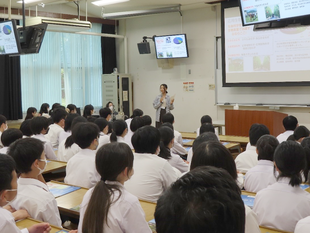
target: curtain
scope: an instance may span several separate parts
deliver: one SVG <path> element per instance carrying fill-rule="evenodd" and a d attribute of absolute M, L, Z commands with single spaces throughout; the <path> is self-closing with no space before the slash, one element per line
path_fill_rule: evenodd
<path fill-rule="evenodd" d="M 113 72 L 113 68 L 115 68 L 117 67 L 116 56 L 116 47 L 115 38 L 103 37 L 101 38 L 102 48 L 102 68 L 103 74 L 110 74 Z M 102 33 L 115 34 L 115 26 L 113 25 L 102 25 Z"/>

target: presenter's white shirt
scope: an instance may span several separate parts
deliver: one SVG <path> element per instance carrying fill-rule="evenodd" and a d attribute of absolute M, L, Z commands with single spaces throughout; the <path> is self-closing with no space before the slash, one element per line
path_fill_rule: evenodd
<path fill-rule="evenodd" d="M 47 134 L 45 136 L 51 143 L 53 148 L 57 149 L 59 144 L 59 136 L 60 132 L 64 131 L 64 129 L 60 126 L 57 124 L 55 123 L 49 126 L 49 130 Z"/>
<path fill-rule="evenodd" d="M 298 221 L 297 225 L 296 225 L 294 233 L 309 233 L 310 231 L 310 216 L 308 217 L 307 217 Z"/>
<path fill-rule="evenodd" d="M 75 143 L 72 144 L 71 147 L 65 148 L 65 143 L 67 139 L 64 139 L 59 145 L 57 154 L 58 160 L 62 161 L 67 162 L 76 154 L 81 151 L 81 148 Z"/>
<path fill-rule="evenodd" d="M 57 160 L 57 158 L 51 143 L 43 134 L 36 134 L 38 135 L 34 135 L 31 137 L 41 140 L 43 143 L 44 141 L 44 150 L 46 158 L 50 160 Z"/>
<path fill-rule="evenodd" d="M 246 174 L 245 177 L 244 187 L 246 191 L 254 192 L 256 193 L 261 190 L 265 188 L 269 185 L 273 184 L 277 181 L 276 180 L 274 172 L 274 164 L 272 161 L 266 160 L 259 160 L 257 165 L 249 170 Z"/>
<path fill-rule="evenodd" d="M 246 205 L 245 206 L 245 233 L 259 233 L 261 232 L 259 226 L 257 219 L 257 215 L 256 214 L 251 208 Z"/>
<path fill-rule="evenodd" d="M 145 215 L 143 210 L 137 197 L 136 197 L 127 191 L 121 183 L 115 182 L 106 181 L 106 183 L 119 184 L 122 193 L 118 201 L 119 194 L 116 190 L 108 213 L 108 219 L 107 217 L 108 225 L 104 223 L 104 233 L 124 233 L 126 232 L 131 233 L 150 233 L 152 232 L 147 223 L 145 219 Z M 83 199 L 81 206 L 80 213 L 80 217 L 78 229 L 78 233 L 82 233 L 82 226 L 85 213 L 94 188 L 88 190 Z"/>
<path fill-rule="evenodd" d="M 18 188 L 16 199 L 9 204 L 16 210 L 21 209 L 26 209 L 31 217 L 37 220 L 49 223 L 56 226 L 61 227 L 61 221 L 59 212 L 55 198 L 51 192 L 49 192 L 47 185 L 40 181 L 35 179 L 29 178 L 18 178 Z"/>
<path fill-rule="evenodd" d="M 287 130 L 289 131 L 285 131 L 285 132 L 278 135 L 277 138 L 279 142 L 280 143 L 287 140 L 288 137 L 294 133 L 294 131 L 292 130 Z"/>
<path fill-rule="evenodd" d="M 179 155 L 172 153 L 171 154 L 171 158 L 167 161 L 169 162 L 171 166 L 177 169 L 182 173 L 187 172 L 189 169 L 189 164 L 188 164 L 185 162 L 183 160 Z"/>
<path fill-rule="evenodd" d="M 177 180 L 178 176 L 177 174 L 167 160 L 161 158 L 154 154 L 140 153 L 134 153 L 134 161 L 133 166 L 134 170 L 134 174 L 125 184 L 125 188 L 131 193 L 140 199 L 145 201 L 156 202 L 160 196 L 171 184 Z"/>
<path fill-rule="evenodd" d="M 101 178 L 96 169 L 95 162 L 96 151 L 95 150 L 87 149 L 82 149 L 82 150 L 72 157 L 68 162 L 66 168 L 66 175 L 65 180 L 64 178 L 65 183 L 88 188 L 94 187 L 96 184 L 100 179 Z"/>
<path fill-rule="evenodd" d="M 21 230 L 16 226 L 14 218 L 12 214 L 12 213 L 7 210 L 0 207 L 0 232 L 3 233 L 29 233 L 29 232 L 26 228 Z"/>
<path fill-rule="evenodd" d="M 70 130 L 68 131 L 61 131 L 59 134 L 59 140 L 58 138 L 59 143 L 66 139 L 70 136 L 71 136 L 72 132 Z"/>
<path fill-rule="evenodd" d="M 280 180 L 264 189 L 258 192 L 255 198 L 253 210 L 257 214 L 258 220 L 259 225 L 274 228 L 281 230 L 290 232 L 294 232 L 295 227 L 298 221 L 310 215 L 310 193 L 303 190 L 298 186 L 293 188 L 289 183 L 289 178 L 281 178 Z"/>
<path fill-rule="evenodd" d="M 247 150 L 241 153 L 237 156 L 235 160 L 237 171 L 244 173 L 246 173 L 248 170 L 257 165 L 258 161 L 258 156 L 256 152 L 256 147 L 254 146 L 250 146 Z"/>

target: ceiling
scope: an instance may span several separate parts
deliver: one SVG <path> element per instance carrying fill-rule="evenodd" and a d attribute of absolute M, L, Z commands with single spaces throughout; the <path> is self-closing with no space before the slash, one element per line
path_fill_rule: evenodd
<path fill-rule="evenodd" d="M 210 3 L 224 1 L 222 0 L 151 0 L 131 0 L 128 2 L 120 3 L 112 5 L 105 6 L 104 8 L 93 5 L 91 2 L 96 0 L 79 0 L 80 8 L 81 12 L 86 12 L 86 4 L 87 6 L 87 15 L 100 18 L 103 10 L 105 14 L 106 13 L 110 13 L 128 11 L 138 10 L 142 10 L 166 7 L 178 5 L 181 4 L 181 10 L 194 9 L 208 6 Z M 30 8 L 31 10 L 35 10 L 37 5 L 41 3 L 45 4 L 44 9 L 40 6 L 37 7 L 38 11 L 40 11 L 68 13 L 69 12 L 62 12 L 69 9 L 76 10 L 76 6 L 72 0 L 39 0 L 35 3 L 25 4 L 26 10 Z M 9 6 L 9 2 L 11 1 L 12 8 L 18 9 L 22 8 L 21 4 L 17 3 L 17 0 L 5 0 L 0 0 L 0 8 L 7 7 Z"/>

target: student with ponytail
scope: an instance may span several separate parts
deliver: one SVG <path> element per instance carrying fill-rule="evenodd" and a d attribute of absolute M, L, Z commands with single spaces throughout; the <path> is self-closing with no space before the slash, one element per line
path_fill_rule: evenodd
<path fill-rule="evenodd" d="M 301 172 L 306 167 L 306 158 L 304 150 L 298 142 L 288 141 L 281 143 L 277 148 L 274 154 L 274 160 L 276 169 L 279 173 L 277 178 L 277 182 L 258 192 L 255 199 L 253 210 L 257 213 L 259 225 L 274 228 L 285 231 L 292 232 L 294 231 L 296 224 L 299 220 L 310 215 L 310 194 L 299 187 L 302 182 Z"/>
<path fill-rule="evenodd" d="M 113 130 L 110 137 L 110 141 L 113 142 L 121 142 L 126 143 L 124 139 L 124 138 L 128 131 L 126 122 L 123 120 L 115 120 L 112 126 Z"/>
<path fill-rule="evenodd" d="M 78 233 L 110 233 L 121 232 L 150 233 L 151 231 L 145 219 L 144 213 L 139 202 L 138 198 L 131 194 L 124 188 L 124 184 L 133 174 L 133 159 L 134 159 L 132 151 L 127 144 L 115 142 L 102 146 L 96 154 L 96 168 L 101 177 L 101 181 L 99 181 L 95 187 L 90 189 L 85 195 L 81 206 Z"/>

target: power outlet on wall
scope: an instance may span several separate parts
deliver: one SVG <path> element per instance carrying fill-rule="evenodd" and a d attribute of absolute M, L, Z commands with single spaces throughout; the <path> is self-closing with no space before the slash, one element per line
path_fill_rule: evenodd
<path fill-rule="evenodd" d="M 209 90 L 215 90 L 215 84 L 209 84 Z"/>

